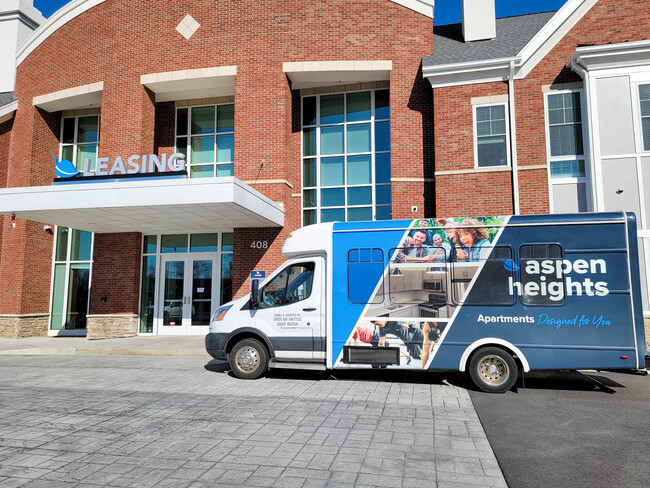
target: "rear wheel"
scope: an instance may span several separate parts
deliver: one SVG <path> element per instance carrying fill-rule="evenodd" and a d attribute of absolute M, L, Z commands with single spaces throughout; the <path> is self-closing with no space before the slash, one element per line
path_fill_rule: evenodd
<path fill-rule="evenodd" d="M 470 376 L 474 384 L 482 391 L 496 393 L 502 393 L 513 387 L 516 381 L 518 373 L 517 365 L 512 356 L 502 349 L 495 347 L 487 347 L 481 349 L 474 353 L 470 361 L 469 370 Z"/>
<path fill-rule="evenodd" d="M 264 345 L 260 341 L 250 338 L 241 340 L 234 346 L 229 355 L 229 361 L 232 371 L 238 378 L 245 379 L 255 379 L 260 377 L 267 371 L 268 365 L 268 353 Z"/>

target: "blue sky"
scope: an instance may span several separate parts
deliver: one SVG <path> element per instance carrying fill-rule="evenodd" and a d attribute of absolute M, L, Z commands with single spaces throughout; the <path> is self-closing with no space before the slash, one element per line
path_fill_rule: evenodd
<path fill-rule="evenodd" d="M 496 0 L 496 13 L 497 17 L 502 17 L 554 10 L 558 9 L 564 4 L 566 0 L 537 0 L 533 1 L 511 0 Z M 434 21 L 435 25 L 443 25 L 453 23 L 461 22 L 461 0 L 436 0 L 435 4 Z M 53 13 L 67 3 L 70 0 L 34 0 L 35 7 L 41 11 L 45 17 L 49 17 Z"/>

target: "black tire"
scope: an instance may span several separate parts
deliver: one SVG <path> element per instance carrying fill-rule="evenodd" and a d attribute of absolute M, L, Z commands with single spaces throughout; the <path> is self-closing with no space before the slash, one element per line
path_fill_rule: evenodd
<path fill-rule="evenodd" d="M 266 347 L 259 341 L 255 339 L 249 338 L 242 340 L 235 344 L 229 355 L 229 361 L 232 371 L 238 378 L 245 379 L 255 379 L 265 374 L 268 368 L 268 364 L 269 356 Z"/>
<path fill-rule="evenodd" d="M 470 376 L 476 387 L 483 391 L 491 393 L 502 393 L 511 389 L 515 384 L 518 374 L 518 368 L 516 362 L 510 354 L 502 349 L 495 347 L 485 347 L 475 352 L 470 360 L 469 369 Z"/>

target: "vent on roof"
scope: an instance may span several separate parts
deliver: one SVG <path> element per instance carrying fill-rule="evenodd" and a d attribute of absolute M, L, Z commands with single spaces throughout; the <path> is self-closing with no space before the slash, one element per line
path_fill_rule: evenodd
<path fill-rule="evenodd" d="M 496 35 L 495 4 L 495 0 L 462 0 L 462 28 L 464 41 L 469 42 L 481 40 L 494 39 Z"/>

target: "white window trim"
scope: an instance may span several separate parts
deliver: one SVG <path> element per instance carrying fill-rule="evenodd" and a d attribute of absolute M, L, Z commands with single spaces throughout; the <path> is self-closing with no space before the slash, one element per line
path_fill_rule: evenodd
<path fill-rule="evenodd" d="M 481 103 L 472 105 L 473 120 L 472 124 L 474 156 L 474 169 L 479 170 L 483 170 L 499 168 L 510 168 L 512 164 L 511 159 L 510 123 L 509 110 L 509 106 L 508 102 L 497 102 L 495 103 Z M 488 107 L 492 107 L 494 106 L 503 106 L 504 108 L 506 133 L 505 131 L 506 140 L 505 143 L 507 160 L 505 165 L 483 166 L 479 166 L 478 155 L 478 143 L 477 108 Z"/>
<path fill-rule="evenodd" d="M 72 146 L 73 148 L 72 164 L 76 166 L 75 162 L 77 158 L 78 147 L 81 145 L 90 145 L 95 144 L 97 148 L 96 158 L 99 157 L 101 126 L 101 114 L 90 114 L 88 115 L 76 115 L 62 116 L 60 124 L 59 151 L 59 160 L 61 160 L 63 156 L 63 148 L 66 147 Z M 97 143 L 79 143 L 78 140 L 79 119 L 85 117 L 97 117 Z M 75 119 L 74 136 L 74 143 L 63 143 L 64 133 L 64 121 L 67 119 Z M 83 168 L 83 161 L 80 166 Z"/>
<path fill-rule="evenodd" d="M 70 257 L 72 242 L 71 235 L 73 230 L 79 230 L 68 227 L 69 233 L 66 248 L 66 259 L 63 261 L 56 261 L 56 254 L 58 239 L 58 232 L 59 226 L 55 226 L 54 231 L 51 270 L 51 279 L 48 324 L 48 336 L 57 336 L 61 335 L 76 336 L 85 336 L 87 333 L 87 329 L 72 329 L 68 330 L 63 328 L 59 329 L 52 329 L 52 325 L 53 299 L 55 274 L 56 264 L 65 264 L 64 290 L 69 293 L 69 284 L 70 266 L 73 264 L 89 264 L 89 284 L 88 301 L 86 315 L 88 316 L 90 309 L 90 305 L 92 294 L 92 284 L 94 257 L 94 241 L 95 233 L 91 231 L 90 259 L 73 261 L 69 259 Z M 62 316 L 67 317 L 67 292 L 62 310 Z"/>
<path fill-rule="evenodd" d="M 177 140 L 184 137 L 187 139 L 186 153 L 187 169 L 187 179 L 191 178 L 191 168 L 195 167 L 212 165 L 213 169 L 213 177 L 217 177 L 216 173 L 218 166 L 233 164 L 233 176 L 235 161 L 233 144 L 233 157 L 231 162 L 217 162 L 217 150 L 218 152 L 217 140 L 219 135 L 226 135 L 233 134 L 233 140 L 235 135 L 234 122 L 233 118 L 233 131 L 223 132 L 217 132 L 218 116 L 218 106 L 232 105 L 234 111 L 234 102 L 192 105 L 179 107 L 175 107 L 174 138 L 174 144 L 175 152 L 178 152 Z M 211 134 L 191 134 L 191 114 L 193 109 L 198 108 L 203 108 L 206 107 L 215 107 L 215 132 Z M 214 136 L 214 162 L 209 163 L 192 164 L 191 145 L 192 138 L 211 135 Z M 177 135 L 178 121 L 178 111 L 186 108 L 188 112 L 187 134 L 183 136 Z"/>
<path fill-rule="evenodd" d="M 650 79 L 646 80 L 642 80 L 631 83 L 633 111 L 633 118 L 635 118 L 634 125 L 637 152 L 640 154 L 646 155 L 650 153 L 650 149 L 646 150 L 645 147 L 645 142 L 643 136 L 643 126 L 642 122 L 643 118 L 641 110 L 641 100 L 639 90 L 642 85 L 650 85 Z M 644 117 L 650 119 L 650 116 Z"/>
<path fill-rule="evenodd" d="M 586 211 L 590 211 L 593 207 L 590 182 L 590 178 L 591 169 L 590 165 L 588 135 L 586 132 L 586 124 L 587 118 L 585 94 L 583 88 L 574 88 L 576 89 L 552 90 L 543 93 L 544 101 L 544 121 L 547 163 L 547 172 L 549 203 L 549 210 L 551 214 L 555 212 L 553 194 L 553 185 L 572 183 L 576 184 L 583 183 L 586 185 Z M 583 152 L 582 156 L 577 154 L 560 156 L 551 156 L 550 133 L 550 126 L 548 116 L 548 97 L 568 93 L 578 93 L 580 97 L 581 128 L 582 132 Z M 585 170 L 585 176 L 581 177 L 552 178 L 551 173 L 551 162 L 564 161 L 571 161 L 573 160 L 584 160 Z"/>
<path fill-rule="evenodd" d="M 377 184 L 376 179 L 376 154 L 388 154 L 392 156 L 392 147 L 387 151 L 375 151 L 375 122 L 390 122 L 392 118 L 375 120 L 375 93 L 379 91 L 390 90 L 387 86 L 382 88 L 351 90 L 344 90 L 326 93 L 303 95 L 301 99 L 300 122 L 301 120 L 300 169 L 301 225 L 304 225 L 304 211 L 311 210 L 316 212 L 315 223 L 321 223 L 320 214 L 322 209 L 343 209 L 347 218 L 347 210 L 351 208 L 365 208 L 369 205 L 351 205 L 345 204 L 341 206 L 329 207 L 323 207 L 320 191 L 330 187 L 323 187 L 319 184 L 321 180 L 320 153 L 321 148 L 320 139 L 321 135 L 320 112 L 320 98 L 323 96 L 344 94 L 344 114 L 347 113 L 347 94 L 367 92 L 371 92 L 371 118 L 367 121 L 344 122 L 333 124 L 324 124 L 328 127 L 337 126 L 347 127 L 349 125 L 364 124 L 370 122 L 371 126 L 371 149 L 370 153 L 371 159 L 371 203 L 372 221 L 377 220 L 377 207 L 388 207 L 392 213 L 392 197 L 389 205 L 382 204 L 378 205 L 376 199 Z M 303 126 L 304 98 L 316 97 L 316 124 Z M 315 159 L 316 169 L 316 185 L 312 187 L 304 187 L 304 166 L 303 161 L 306 159 Z M 303 132 L 305 128 L 312 128 L 316 129 L 315 138 L 316 150 L 313 156 L 304 156 L 304 141 Z M 304 207 L 304 193 L 305 189 L 316 191 L 316 207 Z M 343 134 L 344 182 L 347 178 L 347 130 L 343 130 Z M 345 184 L 333 188 L 343 188 L 345 193 L 345 200 L 347 203 L 347 188 L 366 187 L 368 184 L 356 185 Z M 378 186 L 388 186 L 392 189 L 392 182 L 382 183 Z M 324 157 L 336 157 L 336 154 L 329 154 Z"/>

